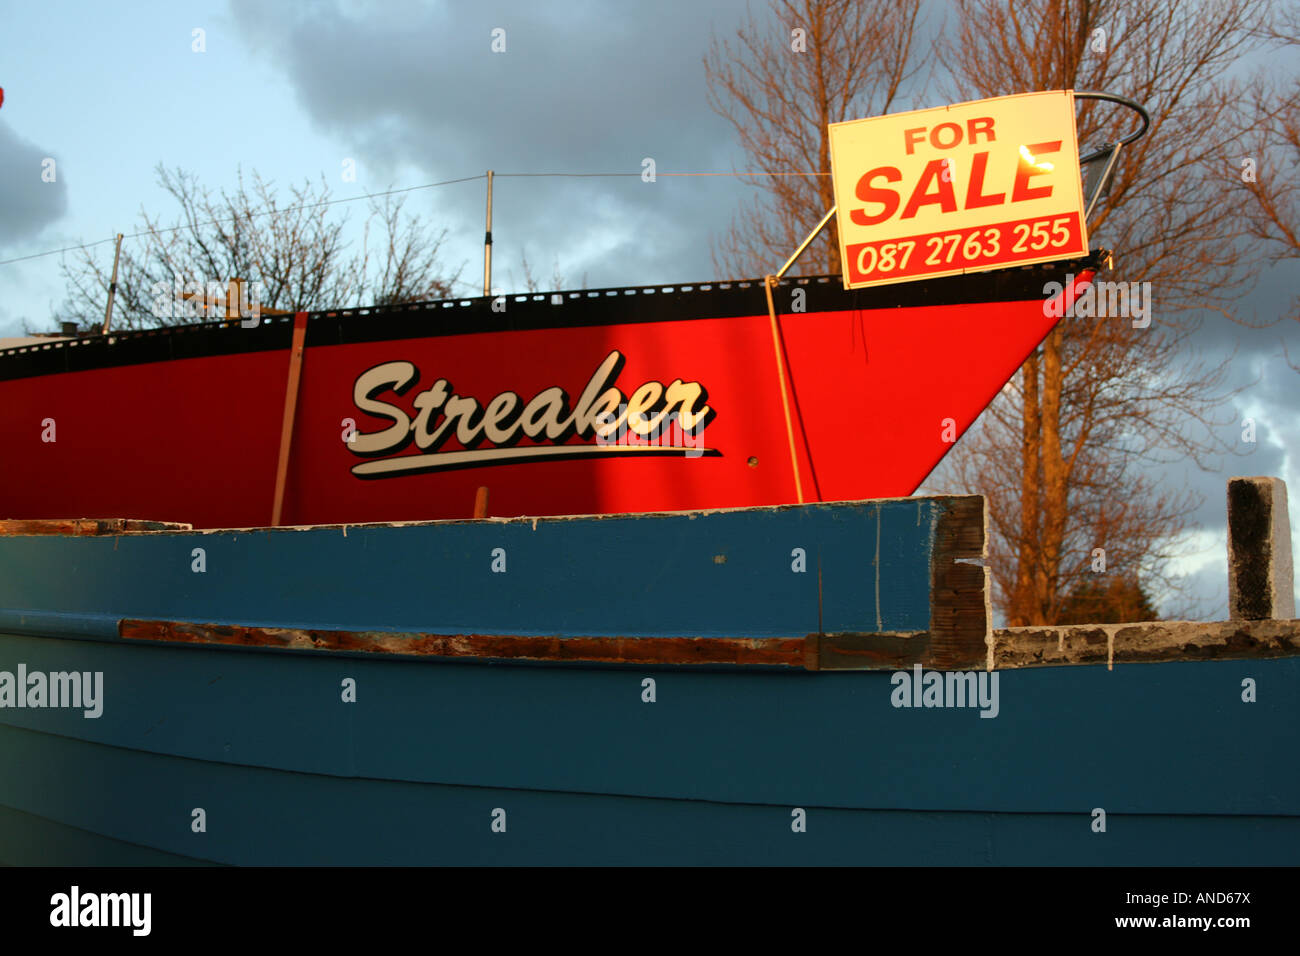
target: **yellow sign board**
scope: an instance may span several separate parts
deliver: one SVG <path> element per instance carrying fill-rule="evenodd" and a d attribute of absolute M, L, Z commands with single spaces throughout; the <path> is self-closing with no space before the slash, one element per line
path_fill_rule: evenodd
<path fill-rule="evenodd" d="M 1088 249 L 1072 90 L 1015 95 L 831 124 L 829 138 L 844 286 L 856 288 L 1083 256 Z"/>

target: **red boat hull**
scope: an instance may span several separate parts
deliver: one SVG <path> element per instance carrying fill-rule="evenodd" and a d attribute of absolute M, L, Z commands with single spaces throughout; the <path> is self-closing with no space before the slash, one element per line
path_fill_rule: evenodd
<path fill-rule="evenodd" d="M 762 283 L 574 293 L 487 300 L 310 315 L 287 457 L 281 524 L 318 524 L 470 517 L 478 487 L 490 488 L 489 513 L 502 516 L 638 512 L 779 504 L 797 501 L 791 437 L 805 501 L 905 496 L 914 491 L 1055 323 L 1043 287 L 1072 273 L 1080 289 L 1097 266 L 1090 260 L 847 293 L 833 282 L 785 283 L 776 292 L 790 406 L 788 430 Z M 0 439 L 9 454 L 0 478 L 0 518 L 134 517 L 187 522 L 202 528 L 259 526 L 271 522 L 290 368 L 292 320 L 276 319 L 250 329 L 222 323 L 84 339 L 0 353 Z M 592 397 L 634 398 L 695 430 L 654 435 L 598 438 L 593 423 L 604 406 Z"/>

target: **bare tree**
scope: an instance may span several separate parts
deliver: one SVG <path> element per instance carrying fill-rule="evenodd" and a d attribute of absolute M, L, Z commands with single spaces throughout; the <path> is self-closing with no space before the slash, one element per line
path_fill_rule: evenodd
<path fill-rule="evenodd" d="M 418 218 L 403 215 L 405 199 L 386 195 L 381 202 L 370 201 L 371 215 L 366 227 L 360 259 L 350 273 L 356 278 L 353 300 L 360 304 L 389 305 L 449 297 L 459 273 L 447 277 L 436 259 L 446 231 L 435 235 Z M 372 255 L 379 265 L 373 276 L 371 268 L 370 221 L 378 220 L 381 227 L 379 252 Z"/>
<path fill-rule="evenodd" d="M 1098 278 L 1143 283 L 1159 306 L 1148 327 L 1136 328 L 1125 318 L 1068 319 L 1057 325 L 941 471 L 990 497 L 996 602 L 1011 624 L 1056 623 L 1069 595 L 1100 568 L 1169 586 L 1168 561 L 1195 500 L 1160 487 L 1147 465 L 1174 457 L 1200 462 L 1210 450 L 1223 450 L 1210 429 L 1210 411 L 1228 395 L 1218 391 L 1226 368 L 1193 361 L 1188 342 L 1197 308 L 1232 317 L 1236 299 L 1258 269 L 1249 229 L 1228 199 L 1222 175 L 1222 145 L 1240 135 L 1242 82 L 1232 77 L 1268 22 L 1268 10 L 1249 0 L 1173 3 L 1155 0 L 960 0 L 959 29 L 949 35 L 941 51 L 956 97 L 973 98 L 1033 90 L 1071 88 L 1119 93 L 1147 106 L 1153 119 L 1149 136 L 1127 149 L 1106 205 L 1091 225 L 1092 236 L 1118 251 L 1117 272 Z M 1129 120 L 1109 105 L 1081 100 L 1080 143 L 1097 145 Z"/>
<path fill-rule="evenodd" d="M 1196 500 L 1160 486 L 1151 465 L 1186 458 L 1198 463 L 1225 447 L 1214 438 L 1212 412 L 1230 393 L 1221 389 L 1227 366 L 1195 361 L 1189 340 L 1206 313 L 1234 318 L 1237 300 L 1256 275 L 1258 237 L 1231 201 L 1222 175 L 1224 145 L 1243 134 L 1243 60 L 1277 28 L 1271 7 L 1245 0 L 960 0 L 937 45 L 938 67 L 953 101 L 1049 89 L 1097 90 L 1125 95 L 1149 108 L 1153 122 L 1148 136 L 1125 150 L 1107 201 L 1089 225 L 1095 242 L 1118 251 L 1117 270 L 1098 278 L 1139 283 L 1150 324 L 1135 328 L 1129 317 L 1075 317 L 1062 321 L 931 479 L 932 486 L 985 493 L 990 501 L 995 600 L 1012 624 L 1052 623 L 1100 565 L 1149 587 L 1173 587 L 1168 564 Z M 918 4 L 774 0 L 770 28 L 747 23 L 735 44 L 715 44 L 705 62 L 715 108 L 735 124 L 753 170 L 780 175 L 754 182 L 763 192 L 722 251 L 731 270 L 759 275 L 784 259 L 831 204 L 829 178 L 788 175 L 800 171 L 829 172 L 826 123 L 888 112 L 924 62 L 911 51 L 918 24 Z M 1080 100 L 1079 141 L 1085 150 L 1115 139 L 1132 124 L 1132 114 L 1113 104 Z M 809 267 L 839 272 L 834 232 L 815 246 Z M 807 31 L 807 53 L 792 52 L 788 38 L 797 27 Z"/>
<path fill-rule="evenodd" d="M 443 272 L 436 259 L 443 234 L 433 234 L 419 219 L 403 214 L 404 199 L 371 200 L 359 250 L 352 252 L 346 239 L 347 213 L 331 218 L 333 202 L 324 180 L 292 186 L 286 201 L 255 172 L 247 184 L 241 170 L 235 190 L 214 195 L 193 174 L 158 166 L 157 181 L 178 204 L 180 212 L 171 226 L 142 209 L 140 234 L 123 243 L 114 311 L 115 327 L 137 328 L 208 320 L 202 309 L 181 307 L 174 290 L 224 284 L 235 277 L 248 280 L 257 291 L 260 308 L 290 311 L 392 303 L 447 297 L 456 278 Z M 66 257 L 61 266 L 68 295 L 56 318 L 90 329 L 100 326 L 111 276 L 111 259 L 97 258 L 84 248 L 70 261 Z M 377 243 L 371 236 L 377 222 Z"/>
<path fill-rule="evenodd" d="M 560 268 L 558 256 L 554 257 L 549 290 L 545 289 L 541 280 L 533 271 L 525 250 L 521 254 L 521 264 L 523 275 L 523 289 L 531 294 L 546 291 L 560 291 L 568 288 L 568 281 Z M 578 288 L 586 290 L 588 284 L 587 273 L 584 272 Z M 518 287 L 518 282 L 514 279 L 513 271 L 508 271 L 511 285 Z"/>
<path fill-rule="evenodd" d="M 1224 156 L 1224 175 L 1244 196 L 1242 206 L 1250 235 L 1261 242 L 1272 262 L 1292 262 L 1300 260 L 1300 78 L 1292 77 L 1260 77 L 1240 103 L 1243 113 L 1239 123 L 1246 131 L 1238 156 Z M 1279 44 L 1282 50 L 1294 58 L 1300 45 L 1300 13 L 1293 9 L 1289 31 L 1274 27 L 1267 39 Z M 1300 295 L 1295 295 L 1285 319 L 1300 322 Z"/>
<path fill-rule="evenodd" d="M 1011 625 L 1059 622 L 1073 595 L 1096 586 L 1093 581 L 1116 575 L 1138 579 L 1149 593 L 1178 590 L 1169 562 L 1181 554 L 1179 540 L 1199 500 L 1185 490 L 1166 487 L 1153 467 L 1183 454 L 1204 451 L 1213 441 L 1195 418 L 1222 398 L 1223 366 L 1186 368 L 1187 329 L 1172 333 L 1133 328 L 1123 319 L 1066 318 L 1017 378 L 1009 383 L 929 480 L 937 488 L 985 494 L 990 510 L 990 568 L 995 605 Z M 1160 376 L 1160 362 L 1185 371 L 1177 376 Z"/>
<path fill-rule="evenodd" d="M 826 128 L 829 123 L 884 113 L 894 107 L 907 84 L 924 68 L 927 57 L 914 49 L 921 0 L 773 0 L 771 18 L 760 21 L 750 16 L 731 41 L 714 39 L 704 62 L 711 106 L 734 125 L 748 159 L 749 182 L 759 192 L 714 253 L 715 265 L 723 275 L 744 276 L 761 275 L 781 265 L 834 203 Z M 833 222 L 807 253 L 795 271 L 839 273 L 838 233 Z"/>
<path fill-rule="evenodd" d="M 1156 609 L 1135 575 L 1114 575 L 1107 580 L 1093 580 L 1082 582 L 1078 588 L 1071 592 L 1066 604 L 1061 611 L 1059 624 L 1113 623 L 1156 620 L 1158 616 Z"/>

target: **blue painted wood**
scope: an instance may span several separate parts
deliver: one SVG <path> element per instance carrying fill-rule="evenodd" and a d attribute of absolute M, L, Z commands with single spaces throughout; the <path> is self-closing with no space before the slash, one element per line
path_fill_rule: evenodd
<path fill-rule="evenodd" d="M 462 791 L 533 793 L 543 807 L 591 806 L 587 798 L 646 800 L 644 829 L 660 827 L 660 803 L 690 804 L 714 827 L 720 807 L 820 808 L 879 815 L 898 813 L 1063 815 L 1065 834 L 1096 806 L 1112 815 L 1177 819 L 1221 815 L 1241 822 L 1206 859 L 1236 860 L 1230 842 L 1260 832 L 1299 854 L 1300 772 L 1293 754 L 1300 709 L 1300 659 L 1041 668 L 999 673 L 999 716 L 981 719 L 978 710 L 893 707 L 894 684 L 889 673 L 771 673 L 471 664 L 47 639 L 0 635 L 0 670 L 101 670 L 105 682 L 103 716 L 93 720 L 67 710 L 0 709 L 0 805 L 170 853 L 191 853 L 156 827 L 170 814 L 145 789 L 189 793 L 185 767 L 202 767 L 201 799 L 267 807 L 289 800 L 317 803 L 283 778 L 310 778 L 340 801 L 333 813 L 347 813 L 341 782 L 365 783 L 351 823 L 341 816 L 315 822 L 365 831 L 390 808 L 387 788 L 413 787 L 428 814 L 470 813 Z M 284 834 L 343 840 L 308 820 L 291 826 L 268 808 L 264 824 L 241 814 L 239 839 L 206 859 L 287 862 L 305 851 Z M 349 859 L 408 861 L 419 845 L 380 834 Z M 1242 678 L 1257 680 L 1259 702 L 1240 701 Z M 570 862 L 595 853 L 582 830 Z M 340 700 L 345 676 L 357 680 L 357 702 Z M 656 703 L 642 702 L 642 679 L 656 680 Z M 452 855 L 468 862 L 485 850 L 465 844 Z M 663 827 L 680 823 L 676 809 L 662 818 Z M 129 788 L 110 801 L 104 788 Z"/>
<path fill-rule="evenodd" d="M 0 807 L 0 866 L 133 866 L 166 867 L 203 865 L 211 863 L 116 840 L 85 830 L 54 822 L 44 817 Z"/>
<path fill-rule="evenodd" d="M 818 560 L 822 570 L 822 620 L 825 631 L 925 630 L 929 625 L 930 557 L 942 499 L 889 500 L 650 516 L 589 517 L 200 533 L 169 532 L 106 537 L 0 536 L 0 629 L 12 632 L 112 637 L 120 617 L 311 628 L 489 634 L 631 636 L 800 636 L 818 631 Z M 806 549 L 808 572 L 792 572 L 794 548 Z M 504 549 L 506 573 L 493 573 L 494 550 Z M 206 572 L 193 572 L 194 548 L 204 549 Z"/>
<path fill-rule="evenodd" d="M 1294 757 L 1300 706 L 1300 659 L 1044 668 L 999 673 L 998 716 L 984 720 L 977 709 L 896 708 L 893 675 L 491 664 L 129 643 L 114 637 L 118 617 L 377 630 L 792 637 L 817 630 L 816 565 L 821 558 L 825 630 L 922 630 L 928 625 L 929 559 L 940 504 L 925 499 L 679 516 L 354 528 L 72 538 L 0 537 L 0 670 L 102 672 L 104 713 L 94 720 L 70 710 L 0 708 L 0 861 L 31 859 L 33 826 L 61 861 L 128 862 L 175 857 L 225 863 L 1290 863 L 1300 856 L 1300 770 Z M 808 833 L 790 832 L 793 807 L 809 811 Z M 792 548 L 807 549 L 808 573 L 790 572 Z M 1259 703 L 1240 701 L 1242 678 L 1258 681 Z M 189 830 L 193 807 L 208 811 L 208 833 Z M 491 833 L 491 810 L 507 809 L 508 833 Z M 492 575 L 492 548 L 506 548 L 507 574 Z M 1108 811 L 1108 833 L 1091 832 L 1092 808 Z M 191 572 L 191 548 L 206 548 L 207 573 Z M 357 681 L 356 703 L 341 700 L 343 679 Z M 656 680 L 656 703 L 642 701 L 644 678 Z"/>
<path fill-rule="evenodd" d="M 119 844 L 153 845 L 196 860 L 257 865 L 288 864 L 568 864 L 1119 865 L 1290 865 L 1300 844 L 1300 818 L 1293 816 L 1108 815 L 1106 834 L 1093 833 L 1087 808 L 1071 814 L 886 811 L 807 806 L 807 832 L 792 832 L 792 806 L 743 805 L 490 788 L 456 787 L 298 774 L 160 757 L 0 727 L 0 759 L 39 767 L 34 776 L 0 778 L 0 804 L 40 803 L 42 816 L 62 820 L 44 828 L 62 830 L 63 840 L 53 848 L 62 862 L 130 864 L 138 856 L 136 847 L 106 858 L 113 844 L 88 835 L 108 831 Z M 5 830 L 7 813 L 0 812 L 0 856 L 34 853 Z M 194 833 L 190 823 L 194 806 L 206 810 L 207 832 Z M 491 832 L 493 810 L 506 811 L 506 833 Z M 75 854 L 76 827 L 86 836 L 87 852 Z M 60 775 L 60 767 L 79 770 L 73 779 Z"/>

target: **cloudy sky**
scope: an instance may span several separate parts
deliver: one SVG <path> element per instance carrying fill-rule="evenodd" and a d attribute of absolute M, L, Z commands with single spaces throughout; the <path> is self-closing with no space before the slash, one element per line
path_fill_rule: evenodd
<path fill-rule="evenodd" d="M 142 206 L 169 219 L 173 207 L 153 180 L 156 163 L 192 170 L 212 189 L 232 186 L 238 165 L 284 185 L 323 175 L 338 198 L 483 174 L 640 172 L 643 157 L 653 157 L 660 172 L 728 172 L 745 167 L 733 131 L 708 108 L 702 58 L 712 33 L 730 34 L 747 9 L 744 0 L 623 4 L 587 2 L 443 3 L 349 0 L 309 4 L 234 0 L 220 2 L 8 3 L 0 23 L 0 261 L 133 232 Z M 750 192 L 736 177 L 661 177 L 651 185 L 633 177 L 505 177 L 497 179 L 494 206 L 494 284 L 509 292 L 523 288 L 522 255 L 546 285 L 556 270 L 575 288 L 713 279 L 712 247 Z M 1225 436 L 1240 452 L 1201 470 L 1183 463 L 1166 468 L 1166 481 L 1204 494 L 1185 569 L 1197 617 L 1226 617 L 1223 481 L 1231 474 L 1274 474 L 1300 488 L 1300 405 L 1300 376 L 1279 358 L 1282 336 L 1300 364 L 1300 335 L 1293 324 L 1254 332 L 1221 320 L 1204 326 L 1192 348 L 1212 361 L 1232 353 L 1231 378 L 1243 391 L 1221 409 Z M 448 231 L 442 258 L 450 271 L 461 269 L 463 295 L 481 288 L 484 183 L 473 181 L 411 192 L 407 207 Z M 63 296 L 57 255 L 0 263 L 0 337 L 20 334 L 23 322 L 48 327 Z M 1247 305 L 1260 317 L 1276 316 L 1294 292 L 1297 269 L 1269 271 Z M 1241 419 L 1257 420 L 1258 442 L 1240 443 Z M 490 49 L 495 28 L 505 29 L 506 53 Z M 921 95 L 901 108 L 937 105 Z M 348 160 L 357 170 L 354 183 L 342 178 Z M 54 182 L 41 180 L 49 159 L 54 163 Z M 931 4 L 931 31 L 944 5 Z M 111 262 L 110 242 L 94 251 Z M 365 203 L 348 204 L 359 219 Z"/>

